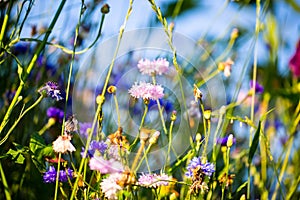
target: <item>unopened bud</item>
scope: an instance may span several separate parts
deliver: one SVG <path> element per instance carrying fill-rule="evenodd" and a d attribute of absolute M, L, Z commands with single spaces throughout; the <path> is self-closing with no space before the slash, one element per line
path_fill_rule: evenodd
<path fill-rule="evenodd" d="M 239 32 L 237 28 L 234 28 L 232 32 L 231 33 L 231 39 L 234 40 L 238 37 Z"/>
<path fill-rule="evenodd" d="M 101 13 L 105 14 L 109 13 L 110 9 L 110 6 L 108 4 L 104 4 L 101 9 Z"/>
<path fill-rule="evenodd" d="M 177 112 L 174 110 L 172 113 L 171 117 L 171 121 L 175 121 L 177 116 Z"/>
<path fill-rule="evenodd" d="M 102 105 L 104 103 L 105 99 L 106 98 L 101 95 L 98 95 L 96 98 L 96 102 L 98 105 Z"/>
<path fill-rule="evenodd" d="M 206 120 L 210 120 L 211 116 L 211 110 L 205 110 L 204 113 L 204 117 Z"/>
<path fill-rule="evenodd" d="M 227 144 L 227 147 L 231 147 L 233 144 L 233 136 L 231 133 L 228 137 L 227 142 L 226 146 Z"/>
<path fill-rule="evenodd" d="M 108 87 L 107 92 L 111 94 L 115 94 L 117 89 L 115 86 L 112 85 Z"/>
<path fill-rule="evenodd" d="M 152 144 L 156 143 L 159 136 L 160 136 L 160 132 L 159 131 L 155 131 L 157 132 L 154 132 L 149 141 L 150 144 Z"/>
<path fill-rule="evenodd" d="M 196 136 L 196 141 L 198 144 L 201 140 L 201 138 L 202 138 L 200 133 L 197 133 Z"/>

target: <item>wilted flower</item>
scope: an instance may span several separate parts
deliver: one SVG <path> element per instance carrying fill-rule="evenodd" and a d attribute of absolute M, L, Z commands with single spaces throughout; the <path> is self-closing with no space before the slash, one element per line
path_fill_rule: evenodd
<path fill-rule="evenodd" d="M 300 40 L 299 40 L 297 45 L 295 54 L 292 57 L 289 62 L 289 67 L 295 77 L 300 77 Z"/>
<path fill-rule="evenodd" d="M 39 93 L 44 94 L 44 93 L 48 96 L 52 98 L 57 100 L 58 101 L 63 99 L 63 96 L 62 98 L 61 93 L 57 84 L 53 82 L 49 81 L 44 85 L 46 86 L 41 87 L 38 91 Z"/>
<path fill-rule="evenodd" d="M 72 145 L 71 140 L 71 136 L 66 134 L 65 135 L 59 136 L 53 143 L 53 150 L 57 153 L 66 153 L 67 151 L 71 152 L 76 151 L 75 147 Z"/>
<path fill-rule="evenodd" d="M 56 173 L 57 173 L 54 167 L 55 166 L 50 166 L 48 171 L 44 174 L 43 179 L 44 182 L 47 183 L 54 183 L 56 179 Z"/>
<path fill-rule="evenodd" d="M 156 59 L 158 60 L 151 61 L 147 59 L 142 59 L 139 61 L 137 67 L 138 65 L 139 70 L 142 74 L 146 74 L 151 76 L 152 75 L 156 74 L 161 75 L 164 73 L 166 73 L 169 67 L 169 63 L 166 59 L 160 58 Z"/>
<path fill-rule="evenodd" d="M 90 159 L 89 164 L 91 170 L 95 170 L 100 171 L 101 174 L 105 174 L 112 173 L 121 172 L 125 169 L 124 168 L 122 164 L 122 163 L 114 159 L 105 160 L 102 156 L 100 156 L 95 155 Z"/>
<path fill-rule="evenodd" d="M 199 89 L 196 84 L 194 84 L 194 88 L 193 91 L 195 99 L 195 102 L 198 102 L 199 98 L 201 101 L 202 97 L 202 93 Z"/>
<path fill-rule="evenodd" d="M 140 84 L 135 83 L 129 90 L 129 93 L 132 97 L 137 98 L 141 98 L 145 100 L 149 100 L 149 99 L 153 100 L 157 100 L 163 97 L 164 95 L 162 86 L 158 85 L 154 85 L 150 83 L 142 82 L 138 83 Z"/>
<path fill-rule="evenodd" d="M 263 93 L 264 89 L 264 87 L 257 82 L 255 82 L 255 92 L 259 94 Z M 254 82 L 252 79 L 250 82 L 250 88 L 253 89 L 254 87 Z"/>
<path fill-rule="evenodd" d="M 194 157 L 189 164 L 188 163 L 187 170 L 188 170 L 185 175 L 189 177 L 193 177 L 195 169 L 196 170 L 200 170 L 200 173 L 205 174 L 203 175 L 211 176 L 214 171 L 215 173 L 215 168 L 214 164 L 208 162 L 204 163 L 201 162 L 201 157 Z"/>
<path fill-rule="evenodd" d="M 100 184 L 101 189 L 103 193 L 104 193 L 106 198 L 110 200 L 117 200 L 117 192 L 120 190 L 122 190 L 122 187 L 116 183 L 122 178 L 122 173 L 112 173 L 114 174 L 110 174 L 107 178 L 103 179 L 101 183 Z"/>
<path fill-rule="evenodd" d="M 218 64 L 218 68 L 220 71 L 224 71 L 224 75 L 225 77 L 229 77 L 231 74 L 231 66 L 235 63 L 230 59 L 232 58 L 228 58 L 225 62 L 221 62 Z"/>
<path fill-rule="evenodd" d="M 143 174 L 139 177 L 138 182 L 138 184 L 145 187 L 156 188 L 160 186 L 165 186 L 169 185 L 169 181 L 173 180 L 172 179 L 172 176 L 169 176 L 163 173 L 158 175 L 156 174 Z"/>
<path fill-rule="evenodd" d="M 64 115 L 64 111 L 58 108 L 53 107 L 49 107 L 47 110 L 47 116 L 50 118 L 54 118 L 56 120 L 60 122 L 62 122 Z"/>
<path fill-rule="evenodd" d="M 65 132 L 68 134 L 73 132 L 77 132 L 78 128 L 78 121 L 75 117 L 74 115 L 73 115 L 69 117 L 65 124 Z"/>

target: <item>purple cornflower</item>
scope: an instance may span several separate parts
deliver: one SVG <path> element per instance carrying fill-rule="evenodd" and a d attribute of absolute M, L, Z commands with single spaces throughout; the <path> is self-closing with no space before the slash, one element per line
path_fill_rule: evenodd
<path fill-rule="evenodd" d="M 229 136 L 226 136 L 222 138 L 217 138 L 217 139 L 216 143 L 221 145 L 222 146 L 227 146 L 227 141 L 228 143 Z M 236 142 L 236 138 L 232 138 L 232 144 L 235 144 Z"/>
<path fill-rule="evenodd" d="M 98 142 L 94 140 L 92 142 L 91 140 L 90 146 L 90 150 L 95 150 L 93 151 L 97 150 L 102 154 L 106 151 L 107 147 L 107 145 L 104 141 L 100 141 Z"/>
<path fill-rule="evenodd" d="M 139 61 L 137 67 L 138 65 L 139 70 L 142 74 L 146 74 L 151 76 L 152 75 L 156 74 L 157 75 L 161 75 L 167 72 L 169 67 L 169 63 L 167 60 L 162 58 L 158 58 L 157 60 L 151 61 L 147 59 L 142 59 Z"/>
<path fill-rule="evenodd" d="M 263 93 L 264 91 L 264 87 L 257 82 L 255 84 L 255 92 L 259 94 Z M 254 88 L 254 82 L 252 79 L 250 82 L 250 87 L 251 89 Z"/>
<path fill-rule="evenodd" d="M 45 173 L 43 177 L 44 182 L 47 183 L 54 183 L 56 179 L 56 171 L 54 167 L 55 166 L 50 166 L 48 171 L 46 172 Z"/>
<path fill-rule="evenodd" d="M 193 177 L 193 171 L 197 169 L 198 168 L 200 168 L 201 172 L 206 175 L 209 176 L 211 176 L 214 171 L 215 173 L 215 168 L 214 164 L 208 162 L 204 163 L 201 162 L 201 157 L 194 157 L 190 162 L 187 167 L 187 169 L 188 171 L 184 174 L 189 177 Z"/>
<path fill-rule="evenodd" d="M 156 188 L 160 186 L 167 186 L 172 179 L 172 176 L 169 176 L 163 173 L 159 175 L 155 174 L 143 174 L 139 177 L 138 182 L 138 184 L 145 187 Z"/>
<path fill-rule="evenodd" d="M 44 94 L 54 99 L 56 99 L 56 101 L 62 100 L 64 98 L 61 95 L 61 93 L 57 84 L 58 83 L 56 83 L 49 81 L 44 85 L 46 86 L 41 87 L 38 91 L 39 93 Z"/>
<path fill-rule="evenodd" d="M 163 97 L 164 95 L 163 91 L 164 89 L 159 85 L 154 85 L 150 83 L 142 82 L 138 83 L 140 84 L 135 83 L 129 90 L 129 93 L 132 97 L 137 98 L 143 98 L 144 100 L 148 99 L 147 100 L 151 99 L 152 100 L 157 100 Z"/>
<path fill-rule="evenodd" d="M 92 141 L 91 141 L 88 151 L 88 153 L 87 151 L 89 157 L 93 157 L 95 153 L 96 150 L 100 152 L 102 155 L 107 150 L 107 146 L 108 146 L 104 141 L 100 141 L 98 142 L 94 140 Z M 83 157 L 85 149 L 83 146 L 82 149 L 81 156 Z"/>
<path fill-rule="evenodd" d="M 47 116 L 50 118 L 55 118 L 57 121 L 62 122 L 64 115 L 64 111 L 58 108 L 53 107 L 49 107 L 47 110 Z"/>
<path fill-rule="evenodd" d="M 81 136 L 85 137 L 86 138 L 87 138 L 90 132 L 92 127 L 92 123 L 88 122 L 79 122 L 80 131 L 79 131 Z M 95 127 L 93 135 L 94 134 L 96 134 L 96 129 Z"/>
<path fill-rule="evenodd" d="M 68 171 L 64 170 L 60 170 L 59 179 L 60 182 L 67 182 L 69 177 L 70 181 L 73 177 L 73 170 L 69 168 L 66 170 Z"/>
<path fill-rule="evenodd" d="M 289 62 L 289 67 L 295 77 L 300 77 L 300 40 L 299 40 L 297 45 L 295 54 L 292 57 Z"/>

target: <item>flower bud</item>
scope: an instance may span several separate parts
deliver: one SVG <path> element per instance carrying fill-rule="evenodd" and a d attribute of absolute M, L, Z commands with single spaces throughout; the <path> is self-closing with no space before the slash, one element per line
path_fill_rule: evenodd
<path fill-rule="evenodd" d="M 154 132 L 149 141 L 150 144 L 152 144 L 156 143 L 159 136 L 160 136 L 160 132 L 159 131 L 155 131 L 157 132 Z"/>
<path fill-rule="evenodd" d="M 108 4 L 104 4 L 101 9 L 101 13 L 106 14 L 108 14 L 110 10 L 110 6 Z"/>
<path fill-rule="evenodd" d="M 206 120 L 210 120 L 211 118 L 211 110 L 205 110 L 204 113 L 204 117 Z"/>
<path fill-rule="evenodd" d="M 107 92 L 111 94 L 115 94 L 117 89 L 115 86 L 112 85 L 108 87 Z"/>
<path fill-rule="evenodd" d="M 171 117 L 171 121 L 175 121 L 177 116 L 177 112 L 174 110 L 172 113 Z"/>
<path fill-rule="evenodd" d="M 228 137 L 227 143 L 227 147 L 231 147 L 233 144 L 233 136 L 231 133 Z"/>
<path fill-rule="evenodd" d="M 96 98 L 96 102 L 98 105 L 102 105 L 104 103 L 105 99 L 106 98 L 101 95 L 98 95 Z"/>

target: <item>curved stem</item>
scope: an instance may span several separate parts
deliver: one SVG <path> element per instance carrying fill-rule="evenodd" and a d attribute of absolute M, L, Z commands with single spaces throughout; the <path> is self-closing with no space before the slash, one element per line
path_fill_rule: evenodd
<path fill-rule="evenodd" d="M 62 0 L 56 13 L 46 33 L 42 43 L 39 45 L 28 66 L 26 72 L 23 77 L 23 79 L 20 83 L 17 89 L 14 97 L 2 121 L 0 127 L 0 134 L 1 134 L 8 121 L 14 107 L 17 102 L 18 99 L 24 86 L 24 83 L 29 75 L 34 66 L 35 63 L 42 50 L 43 50 L 50 35 L 53 29 L 64 6 L 66 2 L 66 0 Z M 1 40 L 1 36 L 0 38 Z"/>
<path fill-rule="evenodd" d="M 2 169 L 2 165 L 0 161 L 0 167 L 1 181 L 3 184 L 5 196 L 7 200 L 11 200 L 12 199 L 10 194 L 8 185 L 6 179 L 3 168 Z"/>
<path fill-rule="evenodd" d="M 1 145 L 7 140 L 9 136 L 12 132 L 19 122 L 24 116 L 25 114 L 31 110 L 41 102 L 44 97 L 43 96 L 42 94 L 35 102 L 34 104 L 33 104 L 29 107 L 23 112 L 21 114 L 18 118 L 10 128 L 6 135 L 5 136 L 0 142 L 0 146 Z"/>

